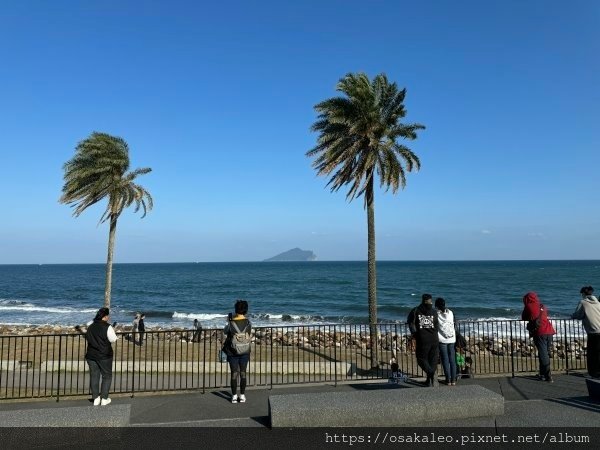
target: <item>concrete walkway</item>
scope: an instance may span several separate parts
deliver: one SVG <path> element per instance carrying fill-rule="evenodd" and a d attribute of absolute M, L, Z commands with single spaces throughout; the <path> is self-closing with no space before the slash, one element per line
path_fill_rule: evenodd
<path fill-rule="evenodd" d="M 47 399 L 40 401 L 0 402 L 0 426 L 61 426 L 192 427 L 269 427 L 268 396 L 290 393 L 363 390 L 400 389 L 453 389 L 443 384 L 436 388 L 426 388 L 413 381 L 395 386 L 384 381 L 371 381 L 362 383 L 340 384 L 300 385 L 272 388 L 249 388 L 246 393 L 248 400 L 245 404 L 230 404 L 230 393 L 223 390 L 201 393 L 160 394 L 112 397 L 112 404 L 104 407 L 94 407 L 88 399 L 62 400 Z M 580 375 L 556 375 L 554 384 L 546 383 L 529 376 L 482 378 L 459 380 L 459 384 L 477 384 L 502 395 L 505 400 L 505 414 L 501 416 L 468 420 L 453 420 L 424 424 L 428 426 L 453 427 L 493 427 L 497 429 L 512 427 L 598 427 L 600 423 L 600 403 L 589 398 L 584 377 Z"/>

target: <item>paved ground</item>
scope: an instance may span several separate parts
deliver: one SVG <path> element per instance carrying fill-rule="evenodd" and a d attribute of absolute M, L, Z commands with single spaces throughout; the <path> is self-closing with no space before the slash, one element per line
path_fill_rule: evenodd
<path fill-rule="evenodd" d="M 111 405 L 104 407 L 93 407 L 88 399 L 31 401 L 25 402 L 0 402 L 0 426 L 90 426 L 93 422 L 94 426 L 170 427 L 269 427 L 268 396 L 278 394 L 312 392 L 388 389 L 452 389 L 452 387 L 425 388 L 414 382 L 398 385 L 391 385 L 384 381 L 347 384 L 296 385 L 289 387 L 251 389 L 247 390 L 248 403 L 231 405 L 229 392 L 221 390 L 203 394 L 194 392 L 163 395 L 144 395 L 113 397 Z M 505 400 L 505 414 L 501 416 L 470 420 L 437 422 L 423 425 L 450 427 L 492 427 L 496 428 L 541 426 L 546 427 L 598 427 L 600 423 L 600 402 L 592 400 L 588 395 L 585 380 L 581 375 L 557 375 L 553 384 L 536 380 L 532 377 L 502 377 L 459 380 L 459 384 L 478 384 L 502 395 Z"/>

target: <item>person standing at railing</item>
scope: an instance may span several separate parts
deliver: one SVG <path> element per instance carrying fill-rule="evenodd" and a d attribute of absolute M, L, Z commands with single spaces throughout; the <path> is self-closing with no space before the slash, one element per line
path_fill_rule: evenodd
<path fill-rule="evenodd" d="M 231 403 L 242 403 L 246 402 L 245 390 L 246 386 L 246 370 L 250 359 L 251 327 L 251 323 L 246 317 L 248 310 L 248 303 L 243 300 L 237 300 L 234 307 L 235 316 L 231 316 L 223 332 L 224 341 L 223 350 L 227 356 L 227 361 L 229 364 L 231 372 L 231 390 L 232 394 Z M 237 392 L 239 378 L 239 383 L 240 393 L 239 398 Z"/>
<path fill-rule="evenodd" d="M 439 355 L 438 320 L 437 314 L 433 308 L 432 297 L 430 294 L 422 294 L 422 304 L 410 311 L 407 321 L 411 333 L 416 342 L 416 356 L 418 364 L 427 375 L 426 386 L 435 387 L 439 385 L 437 380 L 436 373 Z"/>
<path fill-rule="evenodd" d="M 457 370 L 455 344 L 456 340 L 455 321 L 453 312 L 450 309 L 446 308 L 446 304 L 444 299 L 440 297 L 435 300 L 435 307 L 437 311 L 439 328 L 438 332 L 439 344 L 439 348 L 446 384 L 450 386 L 455 386 L 457 379 Z"/>
<path fill-rule="evenodd" d="M 99 309 L 93 321 L 87 328 L 85 335 L 87 343 L 87 349 L 85 357 L 90 370 L 90 389 L 92 393 L 93 401 L 94 406 L 104 406 L 110 404 L 109 392 L 112 380 L 112 370 L 113 354 L 112 343 L 116 342 L 117 338 L 116 334 L 113 328 L 109 323 L 109 309 L 105 307 Z"/>
<path fill-rule="evenodd" d="M 524 309 L 522 313 L 522 320 L 528 321 L 527 328 L 532 338 L 537 349 L 539 361 L 539 372 L 538 379 L 552 383 L 553 379 L 551 374 L 550 361 L 550 355 L 553 339 L 553 335 L 556 333 L 548 317 L 548 313 L 546 307 L 540 302 L 536 292 L 529 292 L 523 297 Z"/>
<path fill-rule="evenodd" d="M 132 330 L 131 339 L 135 345 L 137 335 L 140 317 L 140 313 L 138 312 L 137 312 L 134 317 L 133 321 L 132 322 Z"/>
<path fill-rule="evenodd" d="M 572 316 L 573 319 L 581 320 L 584 328 L 587 334 L 587 364 L 588 374 L 593 378 L 600 379 L 600 303 L 597 298 L 593 295 L 594 289 L 590 286 L 583 286 L 580 291 L 582 298 Z"/>
<path fill-rule="evenodd" d="M 194 328 L 194 332 L 192 340 L 192 342 L 200 342 L 200 336 L 202 332 L 202 326 L 198 320 L 199 319 L 194 319 L 193 328 Z"/>
<path fill-rule="evenodd" d="M 143 345 L 144 336 L 145 332 L 145 321 L 144 323 L 145 318 L 145 314 L 141 313 L 139 319 L 138 324 L 139 342 L 138 340 L 139 346 Z"/>

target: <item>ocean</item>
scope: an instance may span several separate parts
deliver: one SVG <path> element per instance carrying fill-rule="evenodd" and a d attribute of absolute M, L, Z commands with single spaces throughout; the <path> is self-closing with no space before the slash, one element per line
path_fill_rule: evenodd
<path fill-rule="evenodd" d="M 136 311 L 145 312 L 147 327 L 190 327 L 195 317 L 207 328 L 222 326 L 236 299 L 241 298 L 249 301 L 251 318 L 255 326 L 338 323 L 351 324 L 368 322 L 367 287 L 367 262 L 315 262 L 190 263 L 114 264 L 111 320 L 129 324 Z M 431 293 L 435 298 L 441 296 L 460 320 L 520 319 L 523 294 L 535 290 L 554 318 L 567 318 L 580 300 L 579 289 L 584 285 L 596 285 L 600 274 L 600 261 L 451 261 L 417 262 L 382 261 L 377 263 L 378 297 L 378 320 L 385 323 L 402 323 L 411 309 L 418 304 L 422 293 Z M 77 265 L 0 265 L 0 324 L 47 324 L 76 325 L 90 320 L 103 302 L 105 266 L 101 264 L 81 264 Z"/>

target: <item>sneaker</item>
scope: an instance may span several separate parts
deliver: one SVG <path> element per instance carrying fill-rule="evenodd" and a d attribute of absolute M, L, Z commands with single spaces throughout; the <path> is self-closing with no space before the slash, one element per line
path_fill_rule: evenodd
<path fill-rule="evenodd" d="M 111 403 L 111 399 L 109 398 L 105 398 L 107 399 L 101 399 L 101 406 L 105 406 L 110 404 Z"/>
<path fill-rule="evenodd" d="M 553 383 L 554 381 L 552 377 L 553 376 L 548 376 L 546 379 L 547 382 L 549 383 Z"/>
<path fill-rule="evenodd" d="M 93 405 L 95 406 L 99 406 L 101 402 L 101 397 L 99 396 L 93 400 Z"/>
<path fill-rule="evenodd" d="M 536 379 L 540 381 L 546 381 L 546 377 L 542 375 L 538 374 L 537 376 L 536 374 Z"/>
<path fill-rule="evenodd" d="M 237 403 L 238 401 L 238 395 L 236 394 L 232 396 L 231 401 L 233 403 Z"/>
<path fill-rule="evenodd" d="M 242 393 L 239 397 L 239 402 L 241 403 L 245 403 L 246 401 L 246 396 L 243 394 Z"/>

